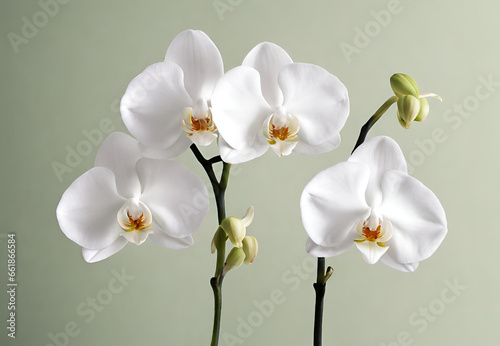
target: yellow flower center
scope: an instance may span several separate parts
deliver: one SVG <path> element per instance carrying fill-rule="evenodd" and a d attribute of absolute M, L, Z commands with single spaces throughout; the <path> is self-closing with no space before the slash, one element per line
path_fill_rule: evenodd
<path fill-rule="evenodd" d="M 393 230 L 392 225 L 389 220 L 385 220 L 373 213 L 369 218 L 363 221 L 358 222 L 356 226 L 356 233 L 361 237 L 353 240 L 358 243 L 362 243 L 366 241 L 374 243 L 381 247 L 386 247 L 385 243 L 392 237 Z"/>
<path fill-rule="evenodd" d="M 283 109 L 279 108 L 277 112 L 273 114 L 269 121 L 267 131 L 268 143 L 272 145 L 276 144 L 276 140 L 291 142 L 295 140 L 299 131 L 299 126 L 297 118 L 292 115 L 286 114 Z"/>
<path fill-rule="evenodd" d="M 152 225 L 152 215 L 148 207 L 143 203 L 137 199 L 133 198 L 126 201 L 120 210 L 117 215 L 117 219 L 120 226 L 125 232 L 142 231 L 149 229 Z"/>
<path fill-rule="evenodd" d="M 129 212 L 127 210 L 127 213 L 128 221 L 123 222 L 121 226 L 126 232 L 130 232 L 135 230 L 140 231 L 144 230 L 151 227 L 151 223 L 148 224 L 146 220 L 145 221 L 144 213 L 142 213 L 139 217 L 135 219 L 131 216 Z"/>
<path fill-rule="evenodd" d="M 214 132 L 217 128 L 213 122 L 211 112 L 208 110 L 205 117 L 193 117 L 192 113 L 192 109 L 188 107 L 185 109 L 185 113 L 182 119 L 182 127 L 184 131 L 190 136 L 191 136 L 195 133 L 206 131 Z"/>

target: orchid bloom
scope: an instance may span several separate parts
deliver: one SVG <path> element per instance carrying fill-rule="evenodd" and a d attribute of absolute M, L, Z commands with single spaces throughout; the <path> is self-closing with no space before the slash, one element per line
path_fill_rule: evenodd
<path fill-rule="evenodd" d="M 319 173 L 306 185 L 301 198 L 301 209 L 303 224 L 309 236 L 307 244 L 307 252 L 316 257 L 331 257 L 342 253 L 354 245 L 358 248 L 366 262 L 372 264 L 379 261 L 397 270 L 410 272 L 416 270 L 419 262 L 431 256 L 442 242 L 447 232 L 447 224 L 444 210 L 434 193 L 417 180 L 407 174 L 407 165 L 401 150 L 395 141 L 390 138 L 382 136 L 367 141 L 356 149 L 347 162 L 340 163 Z"/>
<path fill-rule="evenodd" d="M 221 156 L 225 162 L 239 163 L 251 160 L 264 154 L 270 148 L 280 156 L 286 156 L 293 152 L 313 154 L 331 151 L 340 144 L 340 131 L 344 125 L 349 112 L 348 92 L 339 79 L 322 68 L 313 64 L 294 63 L 288 54 L 280 47 L 272 43 L 264 42 L 253 48 L 243 61 L 242 65 L 227 72 L 216 85 L 212 98 L 212 113 L 220 135 L 219 143 Z"/>
<path fill-rule="evenodd" d="M 217 137 L 215 125 L 213 121 L 210 106 L 212 92 L 216 82 L 224 74 L 222 58 L 217 48 L 207 35 L 201 31 L 186 30 L 175 37 L 168 48 L 164 62 L 156 63 L 148 67 L 140 74 L 131 81 L 121 101 L 120 108 L 123 120 L 130 133 L 139 140 L 143 154 L 149 157 L 158 158 L 168 158 L 177 156 L 184 151 L 193 143 L 202 146 L 206 146 L 212 143 Z"/>
<path fill-rule="evenodd" d="M 61 229 L 67 237 L 82 247 L 84 259 L 88 262 L 97 262 L 114 254 L 120 250 L 129 242 L 141 245 L 149 236 L 153 242 L 165 248 L 176 249 L 186 248 L 193 244 L 192 234 L 200 225 L 208 211 L 208 193 L 204 184 L 197 176 L 180 163 L 170 160 L 161 160 L 141 158 L 138 141 L 125 134 L 117 132 L 110 135 L 99 148 L 94 167 L 76 179 L 64 193 L 57 208 L 57 218 Z"/>

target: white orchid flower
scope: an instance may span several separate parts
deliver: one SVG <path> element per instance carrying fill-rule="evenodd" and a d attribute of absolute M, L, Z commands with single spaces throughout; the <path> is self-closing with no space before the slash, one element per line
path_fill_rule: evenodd
<path fill-rule="evenodd" d="M 120 250 L 129 242 L 141 245 L 149 236 L 153 242 L 165 248 L 176 249 L 186 248 L 193 244 L 192 234 L 200 225 L 208 211 L 208 193 L 204 184 L 197 176 L 180 163 L 170 160 L 161 160 L 142 158 L 139 152 L 139 142 L 126 134 L 117 132 L 110 135 L 99 148 L 94 167 L 75 180 L 64 193 L 57 208 L 57 218 L 61 229 L 67 237 L 82 247 L 84 259 L 88 262 L 97 262 L 114 254 Z"/>
<path fill-rule="evenodd" d="M 283 49 L 272 43 L 264 42 L 253 48 L 243 61 L 242 65 L 227 72 L 216 85 L 212 98 L 212 113 L 220 135 L 219 143 L 221 156 L 225 162 L 239 163 L 251 160 L 264 154 L 269 147 L 280 156 L 285 156 L 293 152 L 312 154 L 330 151 L 340 144 L 340 131 L 344 125 L 349 112 L 348 92 L 339 79 L 322 68 L 311 64 L 295 63 Z"/>
<path fill-rule="evenodd" d="M 301 198 L 301 209 L 303 224 L 309 236 L 307 244 L 307 252 L 316 257 L 331 257 L 342 253 L 355 244 L 367 263 L 373 264 L 379 260 L 390 267 L 402 271 L 415 271 L 419 263 L 431 256 L 442 242 L 447 232 L 447 224 L 444 210 L 434 193 L 417 180 L 407 174 L 407 165 L 400 148 L 394 140 L 384 136 L 373 138 L 357 148 L 347 162 L 340 163 L 319 173 L 306 185 Z"/>
<path fill-rule="evenodd" d="M 217 136 L 210 108 L 210 103 L 213 89 L 217 81 L 224 74 L 222 58 L 218 49 L 206 34 L 201 31 L 187 30 L 177 35 L 169 46 L 165 57 L 165 61 L 151 65 L 131 81 L 121 101 L 120 108 L 123 120 L 130 133 L 138 139 L 141 144 L 141 150 L 147 156 L 155 158 L 163 158 L 174 157 L 186 150 L 193 143 L 202 146 L 206 146 L 212 143 Z"/>

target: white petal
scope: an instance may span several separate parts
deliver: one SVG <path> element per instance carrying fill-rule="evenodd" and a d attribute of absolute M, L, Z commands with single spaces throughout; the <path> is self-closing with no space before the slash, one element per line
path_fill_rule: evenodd
<path fill-rule="evenodd" d="M 383 247 L 379 246 L 376 242 L 366 241 L 361 242 L 355 242 L 356 247 L 359 249 L 365 261 L 370 264 L 375 264 L 385 253 L 390 248 L 387 246 Z"/>
<path fill-rule="evenodd" d="M 390 248 L 385 255 L 379 260 L 384 264 L 390 267 L 390 268 L 404 272 L 414 272 L 418 267 L 419 266 L 419 262 L 415 263 L 408 263 L 402 264 L 395 261 L 390 255 Z"/>
<path fill-rule="evenodd" d="M 116 241 L 109 246 L 105 248 L 97 250 L 93 250 L 82 248 L 82 253 L 84 258 L 86 262 L 90 263 L 94 263 L 105 259 L 113 255 L 123 249 L 128 242 L 127 240 L 120 236 Z"/>
<path fill-rule="evenodd" d="M 275 140 L 275 144 L 271 144 L 270 146 L 273 151 L 279 156 L 281 157 L 290 155 L 296 146 L 297 146 L 298 142 L 294 141 L 287 141 Z"/>
<path fill-rule="evenodd" d="M 261 133 L 264 124 L 264 120 L 273 112 L 261 93 L 259 73 L 255 69 L 243 66 L 239 66 L 227 72 L 225 76 L 216 84 L 212 98 L 212 114 L 214 122 L 220 134 L 231 147 L 238 150 L 250 147 L 254 142 L 257 135 Z"/>
<path fill-rule="evenodd" d="M 357 148 L 348 160 L 350 162 L 362 162 L 370 168 L 370 180 L 366 195 L 367 202 L 370 206 L 374 207 L 379 206 L 382 200 L 381 182 L 386 171 L 395 170 L 407 173 L 407 165 L 403 154 L 397 143 L 391 138 L 384 136 L 378 136 L 366 141 L 362 145 Z"/>
<path fill-rule="evenodd" d="M 61 229 L 67 237 L 82 247 L 89 249 L 102 249 L 111 245 L 118 237 L 121 230 L 116 218 L 118 212 L 125 200 L 116 190 L 115 179 L 112 171 L 103 167 L 94 167 L 75 180 L 64 193 L 57 208 L 57 218 Z"/>
<path fill-rule="evenodd" d="M 269 149 L 269 145 L 262 135 L 257 135 L 256 139 L 252 145 L 244 149 L 238 150 L 233 148 L 221 137 L 219 137 L 219 148 L 221 157 L 223 161 L 228 163 L 235 164 L 246 162 L 254 159 L 261 156 Z"/>
<path fill-rule="evenodd" d="M 304 142 L 299 141 L 297 146 L 293 150 L 294 153 L 307 154 L 307 155 L 318 154 L 328 152 L 336 148 L 340 145 L 341 139 L 340 133 L 331 139 L 327 141 L 317 145 L 311 145 Z"/>
<path fill-rule="evenodd" d="M 250 207 L 249 207 L 244 215 L 241 219 L 245 227 L 248 227 L 252 222 L 254 218 L 254 207 L 252 206 Z"/>
<path fill-rule="evenodd" d="M 183 73 L 180 67 L 170 62 L 164 62 L 151 65 L 131 81 L 121 101 L 120 109 L 124 123 L 131 134 L 143 144 L 154 149 L 164 149 L 176 142 L 182 132 L 181 125 L 181 116 L 184 108 L 190 106 L 192 102 L 183 85 Z"/>
<path fill-rule="evenodd" d="M 337 247 L 348 237 L 359 220 L 364 219 L 369 215 L 370 210 L 365 201 L 364 196 L 369 177 L 369 171 L 363 164 L 347 162 L 342 162 L 317 174 L 306 186 L 302 194 L 300 204 L 303 224 L 309 236 L 316 244 L 326 247 Z"/>
<path fill-rule="evenodd" d="M 181 133 L 177 141 L 170 146 L 164 149 L 155 149 L 147 147 L 139 143 L 139 149 L 142 156 L 155 159 L 168 159 L 176 157 L 185 151 L 193 143 L 188 137 L 186 133 Z"/>
<path fill-rule="evenodd" d="M 158 245 L 168 249 L 184 249 L 192 246 L 194 243 L 192 236 L 189 236 L 181 238 L 175 238 L 168 235 L 163 231 L 157 231 L 150 235 L 151 240 Z"/>
<path fill-rule="evenodd" d="M 124 231 L 123 231 L 119 234 L 128 241 L 137 245 L 140 245 L 147 239 L 148 235 L 153 234 L 155 230 L 151 229 L 148 229 L 144 230 L 136 230 L 128 232 Z"/>
<path fill-rule="evenodd" d="M 354 234 L 350 234 L 336 246 L 332 247 L 325 246 L 321 246 L 317 244 L 309 237 L 306 244 L 306 250 L 311 256 L 318 257 L 331 257 L 336 256 L 346 251 L 351 248 L 354 244 Z"/>
<path fill-rule="evenodd" d="M 283 67 L 278 78 L 279 84 L 284 96 L 283 105 L 287 112 L 297 117 L 300 125 L 299 140 L 311 145 L 317 145 L 332 139 L 338 134 L 344 125 L 349 113 L 349 101 L 346 87 L 341 83 L 339 79 L 322 68 L 311 64 L 294 63 Z"/>
<path fill-rule="evenodd" d="M 186 30 L 176 36 L 169 46 L 166 54 L 165 61 L 170 61 L 180 66 L 184 73 L 184 83 L 187 91 L 193 100 L 197 100 L 200 98 L 210 100 L 213 89 L 218 79 L 222 77 L 224 73 L 223 62 L 220 52 L 210 38 L 204 32 L 197 30 Z"/>
<path fill-rule="evenodd" d="M 208 211 L 208 193 L 204 183 L 192 172 L 180 163 L 169 160 L 158 160 L 143 158 L 137 162 L 137 169 L 143 192 L 140 198 L 152 211 L 153 217 L 163 230 L 170 236 L 177 238 L 185 237 L 193 233 L 200 225 Z"/>
<path fill-rule="evenodd" d="M 124 197 L 129 198 L 139 197 L 141 190 L 140 185 L 135 168 L 136 163 L 142 156 L 139 151 L 139 144 L 137 140 L 121 132 L 114 132 L 109 135 L 100 147 L 97 153 L 95 161 L 95 166 L 104 167 L 108 168 L 114 173 L 116 181 L 117 192 Z"/>
<path fill-rule="evenodd" d="M 266 42 L 262 42 L 253 48 L 244 59 L 242 66 L 247 66 L 255 68 L 260 73 L 261 79 L 261 85 L 263 96 L 272 107 L 275 108 L 283 104 L 283 95 L 278 86 L 278 75 L 282 67 L 291 64 L 293 62 L 289 55 L 280 47 L 274 43 Z"/>
<path fill-rule="evenodd" d="M 392 246 L 388 253 L 396 262 L 404 264 L 419 262 L 431 256 L 442 242 L 447 232 L 447 225 L 445 212 L 438 199 L 433 192 L 416 179 L 398 171 L 391 171 L 386 173 L 382 181 L 382 188 L 384 199 L 379 212 L 393 224 L 393 236 L 386 244 Z"/>
<path fill-rule="evenodd" d="M 208 131 L 203 131 L 199 132 L 193 132 L 193 134 L 192 135 L 188 137 L 192 142 L 198 146 L 209 146 L 217 137 L 217 133 L 212 132 Z"/>

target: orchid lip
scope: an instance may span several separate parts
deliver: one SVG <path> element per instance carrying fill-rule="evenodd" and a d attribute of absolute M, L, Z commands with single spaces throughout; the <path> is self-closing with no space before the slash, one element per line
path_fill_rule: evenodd
<path fill-rule="evenodd" d="M 217 134 L 215 132 L 217 129 L 213 121 L 212 114 L 208 102 L 204 99 L 200 99 L 195 102 L 194 107 L 188 107 L 184 108 L 181 120 L 181 125 L 183 130 L 187 135 L 196 145 L 205 146 L 209 145 L 217 138 Z"/>
<path fill-rule="evenodd" d="M 272 150 L 279 156 L 286 156 L 290 154 L 298 143 L 298 139 L 297 139 L 300 128 L 298 120 L 294 115 L 287 114 L 283 107 L 278 107 L 275 113 L 271 115 L 267 124 L 265 127 L 264 134 L 267 138 L 267 140 L 270 145 Z"/>
<path fill-rule="evenodd" d="M 392 237 L 392 225 L 389 220 L 386 220 L 376 214 L 372 212 L 372 213 L 367 219 L 363 221 L 359 221 L 356 227 L 356 232 L 361 238 L 353 240 L 357 243 L 367 241 L 376 243 L 380 246 L 385 247 L 385 243 Z"/>
<path fill-rule="evenodd" d="M 121 228 L 126 232 L 138 231 L 142 231 L 147 229 L 151 227 L 152 223 L 152 215 L 150 209 L 142 202 L 136 198 L 131 198 L 126 201 L 118 212 L 117 217 L 118 222 Z"/>

